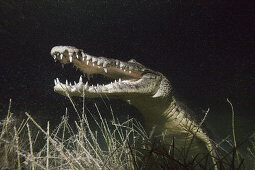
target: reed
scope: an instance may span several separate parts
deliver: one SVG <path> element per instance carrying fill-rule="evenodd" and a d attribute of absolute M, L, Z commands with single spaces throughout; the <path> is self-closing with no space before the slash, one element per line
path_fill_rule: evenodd
<path fill-rule="evenodd" d="M 38 122 L 36 122 L 30 114 L 26 112 L 26 118 L 18 123 L 14 119 L 13 113 L 11 113 L 11 100 L 6 119 L 1 122 L 0 127 L 0 169 L 60 169 L 141 169 L 211 169 L 215 167 L 200 162 L 195 158 L 191 161 L 187 162 L 185 158 L 176 157 L 182 153 L 188 153 L 188 147 L 183 150 L 178 150 L 175 146 L 175 141 L 173 137 L 171 146 L 160 145 L 164 142 L 164 133 L 158 140 L 152 139 L 153 134 L 147 134 L 140 122 L 137 121 L 133 118 L 128 119 L 121 123 L 113 112 L 111 106 L 109 106 L 112 118 L 111 122 L 107 121 L 102 115 L 98 106 L 94 104 L 97 113 L 91 113 L 86 107 L 84 99 L 83 102 L 83 107 L 80 112 L 76 106 L 76 102 L 69 98 L 74 108 L 78 118 L 75 122 L 75 128 L 69 124 L 70 121 L 68 117 L 69 113 L 67 109 L 59 124 L 52 130 L 49 121 L 45 131 Z M 237 151 L 242 142 L 231 142 L 231 138 L 227 137 L 214 146 L 220 154 L 215 158 L 219 169 L 245 169 L 245 162 L 241 154 L 237 155 Z M 250 141 L 251 145 L 248 149 L 249 154 L 252 159 L 255 159 L 255 135 L 249 137 L 246 141 Z M 40 148 L 36 148 L 39 134 L 43 135 L 45 140 Z M 227 143 L 232 149 L 226 150 L 222 147 L 222 143 Z M 89 121 L 87 115 L 90 114 L 93 119 Z M 92 124 L 97 126 L 95 131 Z M 201 123 L 205 120 L 207 113 Z M 32 127 L 36 129 L 31 130 Z"/>

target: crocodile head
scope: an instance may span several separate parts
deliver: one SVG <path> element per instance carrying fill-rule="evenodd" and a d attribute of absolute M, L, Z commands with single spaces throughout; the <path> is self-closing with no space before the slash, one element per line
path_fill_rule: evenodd
<path fill-rule="evenodd" d="M 65 96 L 76 96 L 88 98 L 105 97 L 124 100 L 135 107 L 139 110 L 144 119 L 146 129 L 149 131 L 155 126 L 163 126 L 167 120 L 165 112 L 174 99 L 171 93 L 172 89 L 167 78 L 160 73 L 150 69 L 132 59 L 126 62 L 104 57 L 97 57 L 87 54 L 83 50 L 70 46 L 57 46 L 52 49 L 50 53 L 54 60 L 64 64 L 72 64 L 84 74 L 90 75 L 95 74 L 100 74 L 113 80 L 111 83 L 103 84 L 89 85 L 88 82 L 84 82 L 82 75 L 77 83 L 72 84 L 67 81 L 65 83 L 61 83 L 57 77 L 54 81 L 55 82 L 54 91 Z"/>
<path fill-rule="evenodd" d="M 109 97 L 121 98 L 130 101 L 134 101 L 142 96 L 150 97 L 151 99 L 156 98 L 167 98 L 169 95 L 171 90 L 170 85 L 167 79 L 160 73 L 147 68 L 143 65 L 139 63 L 132 59 L 127 62 L 121 61 L 114 59 L 102 57 L 97 57 L 90 55 L 86 53 L 82 50 L 71 46 L 57 46 L 52 49 L 50 53 L 53 58 L 63 64 L 67 64 L 72 63 L 76 67 L 84 74 L 90 75 L 95 74 L 100 74 L 113 80 L 113 82 L 106 84 L 88 85 L 88 82 L 83 82 L 81 75 L 79 82 L 72 85 L 66 81 L 66 83 L 61 83 L 58 78 L 54 80 L 55 84 L 54 91 L 63 95 L 78 96 L 84 96 L 89 98 L 98 97 L 105 95 Z"/>

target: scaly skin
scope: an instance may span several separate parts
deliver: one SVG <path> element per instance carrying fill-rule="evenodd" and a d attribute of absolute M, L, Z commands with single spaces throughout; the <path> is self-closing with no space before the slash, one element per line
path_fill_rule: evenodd
<path fill-rule="evenodd" d="M 77 84 L 71 85 L 67 82 L 64 84 L 60 82 L 58 78 L 55 81 L 54 91 L 62 95 L 77 96 L 91 98 L 103 97 L 116 98 L 127 101 L 138 109 L 144 117 L 146 129 L 150 132 L 153 127 L 156 135 L 162 134 L 163 131 L 165 135 L 165 144 L 171 144 L 173 136 L 175 140 L 175 147 L 179 149 L 185 148 L 189 148 L 188 154 L 188 158 L 192 159 L 194 157 L 199 153 L 199 158 L 202 158 L 209 153 L 211 159 L 211 163 L 215 164 L 214 156 L 214 150 L 210 139 L 197 123 L 191 120 L 188 113 L 177 103 L 173 95 L 170 83 L 165 76 L 160 73 L 147 68 L 141 64 L 132 59 L 127 62 L 101 57 L 92 56 L 86 53 L 81 50 L 71 46 L 56 46 L 50 51 L 53 58 L 63 64 L 71 63 L 82 72 L 88 75 L 95 74 L 100 74 L 116 80 L 114 82 L 104 85 L 89 86 L 88 83 L 83 83 L 82 76 Z M 216 164 L 214 168 L 217 169 Z"/>

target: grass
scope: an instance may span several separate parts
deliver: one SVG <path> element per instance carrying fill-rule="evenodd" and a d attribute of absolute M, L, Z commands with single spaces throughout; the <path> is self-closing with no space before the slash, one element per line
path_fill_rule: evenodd
<path fill-rule="evenodd" d="M 83 99 L 83 108 L 80 112 L 76 107 L 76 105 L 73 100 L 69 98 L 77 114 L 78 119 L 75 123 L 75 127 L 70 127 L 68 115 L 68 109 L 62 118 L 60 124 L 53 129 L 48 121 L 46 131 L 37 123 L 29 113 L 25 113 L 26 118 L 20 122 L 16 121 L 11 110 L 11 100 L 6 118 L 0 123 L 0 169 L 32 169 L 30 170 L 44 169 L 48 170 L 53 169 L 148 169 L 214 169 L 210 165 L 196 159 L 196 157 L 191 161 L 178 157 L 183 151 L 178 150 L 175 146 L 175 141 L 173 137 L 171 145 L 166 147 L 161 145 L 163 138 L 156 140 L 146 133 L 141 124 L 134 119 L 128 119 L 121 123 L 114 115 L 111 108 L 112 121 L 110 122 L 103 118 L 97 105 L 94 105 L 98 113 L 92 113 L 87 110 Z M 228 137 L 215 145 L 220 154 L 215 159 L 217 162 L 219 169 L 246 169 L 245 162 L 241 154 L 237 154 L 237 151 L 243 142 L 238 143 L 234 139 L 234 145 Z M 248 149 L 250 158 L 255 160 L 255 135 L 249 136 L 250 145 Z M 221 147 L 223 143 L 228 143 L 230 149 L 226 150 Z M 87 115 L 90 114 L 93 118 L 92 122 L 88 120 Z M 96 131 L 91 126 L 91 124 L 96 124 Z M 44 140 L 39 140 L 41 134 Z"/>
<path fill-rule="evenodd" d="M 0 138 L 1 150 L 4 148 L 5 157 L 1 158 L 2 162 L 0 168 L 20 169 L 24 168 L 29 169 L 106 169 L 135 169 L 135 168 L 139 153 L 136 149 L 129 150 L 136 147 L 136 138 L 148 138 L 140 123 L 133 119 L 129 119 L 121 124 L 112 114 L 113 118 L 111 124 L 101 117 L 100 111 L 98 112 L 100 120 L 99 122 L 95 117 L 94 122 L 97 126 L 98 131 L 92 131 L 85 112 L 79 113 L 79 120 L 75 122 L 76 129 L 72 129 L 68 121 L 68 110 L 62 118 L 61 122 L 51 133 L 50 123 L 48 122 L 46 131 L 33 119 L 29 113 L 25 113 L 27 117 L 27 120 L 21 122 L 17 128 L 13 116 L 9 109 L 6 119 L 1 123 L 1 134 Z M 34 144 L 38 141 L 36 141 L 38 132 L 44 134 L 45 140 L 45 144 L 36 152 L 34 152 Z M 30 124 L 34 125 L 39 131 L 35 134 L 31 132 Z M 19 140 L 24 133 L 28 136 L 23 138 L 29 141 L 23 142 Z M 30 146 L 20 146 L 27 143 Z M 104 140 L 103 144 L 99 144 L 102 139 Z"/>

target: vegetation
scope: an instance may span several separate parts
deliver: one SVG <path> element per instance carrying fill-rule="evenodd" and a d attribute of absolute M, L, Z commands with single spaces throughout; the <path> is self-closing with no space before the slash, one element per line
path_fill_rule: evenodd
<path fill-rule="evenodd" d="M 83 102 L 83 108 L 80 114 L 77 109 L 74 102 L 70 99 L 72 104 L 77 113 L 78 121 L 75 121 L 75 128 L 72 128 L 68 120 L 68 109 L 62 118 L 61 122 L 53 131 L 50 127 L 49 121 L 45 130 L 33 119 L 29 113 L 25 113 L 27 118 L 21 122 L 16 121 L 11 110 L 11 101 L 10 103 L 6 119 L 1 122 L 0 127 L 0 169 L 56 169 L 159 169 L 214 169 L 211 166 L 199 163 L 195 157 L 193 161 L 187 161 L 176 156 L 179 151 L 174 146 L 174 138 L 171 146 L 164 148 L 149 135 L 145 131 L 140 123 L 131 118 L 121 123 L 114 115 L 112 110 L 112 121 L 108 122 L 102 116 L 96 104 L 95 105 L 98 111 L 97 115 L 85 110 L 84 99 Z M 219 169 L 245 169 L 245 163 L 240 153 L 237 152 L 238 148 L 242 143 L 232 145 L 228 137 L 218 144 L 214 145 L 221 153 L 216 159 Z M 250 136 L 250 146 L 248 149 L 250 158 L 255 159 L 255 135 Z M 230 151 L 226 151 L 221 147 L 223 143 L 228 143 L 231 147 Z M 93 118 L 93 122 L 89 122 L 86 114 L 90 114 Z M 97 124 L 97 131 L 91 128 L 92 123 Z M 44 140 L 39 140 L 40 135 L 44 135 Z M 95 117 L 99 117 L 99 120 Z"/>

